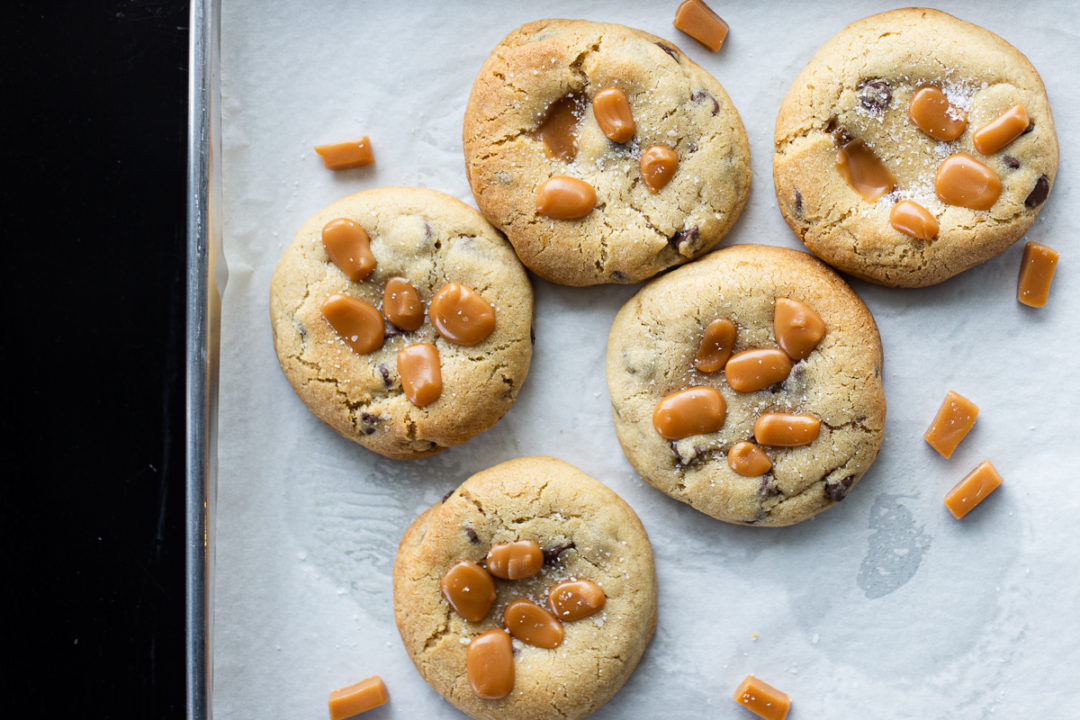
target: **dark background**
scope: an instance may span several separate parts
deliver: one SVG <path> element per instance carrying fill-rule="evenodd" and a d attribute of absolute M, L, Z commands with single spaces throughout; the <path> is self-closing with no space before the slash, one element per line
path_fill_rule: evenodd
<path fill-rule="evenodd" d="M 10 457 L 1 504 L 8 560 L 16 572 L 5 584 L 9 668 L 0 673 L 9 707 L 35 708 L 32 715 L 108 718 L 178 718 L 184 716 L 184 400 L 188 5 L 181 2 L 73 2 L 8 2 L 3 24 L 4 208 L 7 309 L 15 321 L 5 336 L 7 397 L 1 422 Z"/>

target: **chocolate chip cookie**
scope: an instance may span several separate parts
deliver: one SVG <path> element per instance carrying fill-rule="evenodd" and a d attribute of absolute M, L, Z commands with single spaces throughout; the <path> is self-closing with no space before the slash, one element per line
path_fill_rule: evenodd
<path fill-rule="evenodd" d="M 540 20 L 515 29 L 493 51 L 477 75 L 466 110 L 463 137 L 467 174 L 480 210 L 509 239 L 524 264 L 546 280 L 567 285 L 638 282 L 672 266 L 697 258 L 718 244 L 732 226 L 746 201 L 751 176 L 747 136 L 738 114 L 720 83 L 668 41 L 625 26 L 574 20 Z"/>
<path fill-rule="evenodd" d="M 885 402 L 881 381 L 882 349 L 871 312 L 837 274 L 810 255 L 785 248 L 737 244 L 648 283 L 618 312 L 609 335 L 606 367 L 616 433 L 629 462 L 654 487 L 711 516 L 732 523 L 769 526 L 791 525 L 810 517 L 843 499 L 872 464 L 883 437 Z"/>
<path fill-rule="evenodd" d="M 657 609 L 657 587 L 651 547 L 645 531 L 632 509 L 612 491 L 571 465 L 548 456 L 515 459 L 476 474 L 410 524 L 401 541 L 393 572 L 395 617 L 406 650 L 424 679 L 460 710 L 475 718 L 570 719 L 585 717 L 607 702 L 629 677 L 654 632 Z"/>
<path fill-rule="evenodd" d="M 392 187 L 365 191 L 343 198 L 317 213 L 302 226 L 278 263 L 271 282 L 270 311 L 275 347 L 281 367 L 298 396 L 314 414 L 343 436 L 389 458 L 404 459 L 424 457 L 463 442 L 495 424 L 509 410 L 527 374 L 531 358 L 532 290 L 526 272 L 505 240 L 475 211 L 453 197 L 428 189 Z"/>
<path fill-rule="evenodd" d="M 811 251 L 836 268 L 882 285 L 916 287 L 936 284 L 1003 252 L 1027 231 L 1049 195 L 1057 170 L 1058 146 L 1050 107 L 1040 76 L 1022 53 L 994 33 L 936 10 L 906 7 L 855 21 L 826 43 L 797 77 L 780 107 L 775 130 L 774 180 L 779 208 L 790 226 Z"/>

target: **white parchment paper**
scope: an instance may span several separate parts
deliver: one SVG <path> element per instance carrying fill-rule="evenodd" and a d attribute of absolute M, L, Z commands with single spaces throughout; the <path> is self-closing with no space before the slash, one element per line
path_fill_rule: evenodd
<path fill-rule="evenodd" d="M 1080 441 L 1077 423 L 1080 280 L 1076 214 L 1080 201 L 1074 151 L 1080 139 L 1080 9 L 1070 2 L 943 2 L 939 7 L 997 32 L 1026 54 L 1043 76 L 1055 115 L 1062 160 L 1053 193 L 1027 238 L 1055 247 L 1062 255 L 1047 307 L 1034 311 L 1015 302 L 1016 276 L 1023 244 L 935 288 L 907 291 L 851 282 L 876 316 L 886 351 L 887 433 L 877 462 L 845 502 L 809 522 L 787 529 L 735 527 L 713 520 L 647 486 L 624 459 L 613 431 L 603 365 L 609 322 L 636 287 L 560 288 L 536 279 L 536 342 L 532 370 L 513 408 L 493 430 L 432 458 L 404 463 L 385 460 L 337 436 L 304 408 L 277 367 L 268 319 L 268 285 L 274 264 L 297 228 L 318 209 L 351 192 L 387 185 L 428 186 L 475 204 L 465 178 L 460 136 L 466 97 L 484 57 L 507 32 L 527 20 L 562 16 L 623 23 L 668 38 L 721 81 L 741 114 L 750 137 L 754 175 L 749 203 L 726 243 L 758 242 L 803 249 L 777 211 L 771 178 L 772 131 L 780 99 L 814 51 L 848 22 L 892 6 L 870 2 L 756 3 L 712 2 L 732 28 L 723 50 L 713 55 L 670 25 L 678 2 L 366 2 L 258 3 L 223 0 L 222 45 L 224 247 L 229 274 L 223 305 L 213 658 L 213 709 L 219 718 L 325 718 L 328 691 L 376 673 L 385 678 L 392 700 L 370 718 L 463 717 L 424 683 L 405 655 L 392 618 L 391 573 L 397 542 L 411 519 L 474 472 L 515 456 L 547 453 L 571 462 L 614 489 L 638 512 L 653 541 L 661 590 L 657 632 L 634 676 L 596 718 L 750 718 L 730 700 L 736 684 L 750 672 L 790 693 L 794 704 L 790 718 L 1074 718 L 1080 694 L 1080 560 Z M 982 410 L 975 428 L 948 462 L 927 447 L 922 435 L 948 388 L 974 400 Z M 943 508 L 942 494 L 985 457 L 1004 477 L 1003 488 L 960 523 Z M 369 134 L 378 164 L 336 175 L 324 170 L 311 145 Z"/>

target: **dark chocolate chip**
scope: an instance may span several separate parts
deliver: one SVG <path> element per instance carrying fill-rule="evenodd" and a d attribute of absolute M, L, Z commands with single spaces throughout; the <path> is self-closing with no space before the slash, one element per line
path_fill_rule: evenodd
<path fill-rule="evenodd" d="M 544 562 L 546 564 L 550 564 L 555 563 L 558 559 L 560 554 L 566 550 L 575 548 L 577 546 L 572 542 L 560 544 L 548 549 L 543 550 Z"/>
<path fill-rule="evenodd" d="M 769 472 L 762 476 L 761 482 L 757 491 L 759 495 L 766 496 L 772 496 L 781 495 L 782 491 L 778 487 L 771 485 L 774 479 L 773 473 Z"/>
<path fill-rule="evenodd" d="M 363 425 L 362 432 L 367 435 L 372 434 L 376 432 L 375 424 L 378 420 L 378 417 L 366 412 L 361 412 L 361 421 Z"/>
<path fill-rule="evenodd" d="M 677 232 L 668 242 L 677 250 L 681 252 L 683 245 L 687 243 L 696 243 L 700 234 L 699 227 L 696 225 L 688 229 Z"/>
<path fill-rule="evenodd" d="M 678 54 L 674 49 L 661 42 L 655 43 L 663 50 L 678 62 Z"/>
<path fill-rule="evenodd" d="M 480 540 L 477 534 L 473 528 L 469 526 L 464 526 L 464 532 L 468 537 L 471 543 L 475 544 L 479 544 Z"/>
<path fill-rule="evenodd" d="M 837 117 L 833 116 L 828 121 L 825 127 L 825 132 L 831 134 L 836 130 L 837 126 Z"/>
<path fill-rule="evenodd" d="M 859 88 L 857 93 L 860 104 L 866 109 L 875 112 L 882 111 L 890 105 L 892 100 L 892 93 L 889 85 L 885 80 L 876 79 L 864 82 Z"/>
<path fill-rule="evenodd" d="M 1004 164 L 1008 167 L 1012 169 L 1016 169 L 1020 167 L 1020 163 L 1019 160 L 1012 156 L 1007 154 L 1002 156 L 1002 160 Z"/>
<path fill-rule="evenodd" d="M 390 373 L 387 367 L 382 363 L 378 363 L 377 368 L 379 372 L 382 377 L 384 384 L 386 388 L 390 388 L 392 386 L 392 382 L 390 377 Z"/>
<path fill-rule="evenodd" d="M 613 279 L 624 280 L 629 277 L 623 272 L 618 270 L 614 270 L 612 274 Z"/>
<path fill-rule="evenodd" d="M 1033 131 L 1035 127 L 1035 124 L 1034 120 L 1030 120 L 1028 125 L 1025 129 L 1021 134 L 1027 134 Z"/>
<path fill-rule="evenodd" d="M 454 493 L 454 489 L 452 489 L 446 493 L 441 499 L 440 503 L 445 503 L 452 495 Z"/>
<path fill-rule="evenodd" d="M 718 114 L 720 107 L 718 102 L 715 97 L 705 90 L 700 89 L 691 94 L 691 99 L 696 105 L 707 98 L 712 101 L 713 107 L 711 114 L 714 116 Z"/>
<path fill-rule="evenodd" d="M 854 475 L 850 475 L 840 480 L 830 480 L 825 483 L 825 491 L 829 498 L 835 501 L 842 501 L 853 484 L 855 479 Z"/>
<path fill-rule="evenodd" d="M 795 189 L 794 204 L 794 210 L 797 217 L 801 218 L 803 214 L 803 197 L 798 189 Z"/>
<path fill-rule="evenodd" d="M 1047 176 L 1042 175 L 1037 180 L 1033 189 L 1025 200 L 1025 206 L 1032 208 L 1037 207 L 1043 203 L 1046 199 L 1050 189 L 1050 185 Z"/>

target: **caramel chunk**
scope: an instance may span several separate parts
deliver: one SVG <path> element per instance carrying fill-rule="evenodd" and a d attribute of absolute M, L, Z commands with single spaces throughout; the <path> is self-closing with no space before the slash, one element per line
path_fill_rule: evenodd
<path fill-rule="evenodd" d="M 766 720 L 783 720 L 787 717 L 790 707 L 790 699 L 787 694 L 771 686 L 752 675 L 748 675 L 738 687 L 734 696 L 734 700 L 741 705 Z"/>
<path fill-rule="evenodd" d="M 657 193 L 670 181 L 678 166 L 678 155 L 672 148 L 662 145 L 652 145 L 640 156 L 640 173 L 643 182 L 652 193 Z"/>
<path fill-rule="evenodd" d="M 486 616 L 496 596 L 494 581 L 488 571 L 476 563 L 468 560 L 456 563 L 443 577 L 441 583 L 442 593 L 455 612 L 469 622 L 478 622 Z"/>
<path fill-rule="evenodd" d="M 378 707 L 386 703 L 389 699 L 384 682 L 379 676 L 373 676 L 349 686 L 331 691 L 329 698 L 329 713 L 331 720 L 342 720 Z"/>
<path fill-rule="evenodd" d="M 962 396 L 950 390 L 923 438 L 937 451 L 946 458 L 950 457 L 958 445 L 974 425 L 978 412 L 978 407 L 973 403 Z"/>
<path fill-rule="evenodd" d="M 424 314 L 422 302 L 418 292 L 406 278 L 394 276 L 388 279 L 384 290 L 383 301 L 383 312 L 386 318 L 395 326 L 406 331 L 413 331 L 419 328 L 423 322 Z"/>
<path fill-rule="evenodd" d="M 452 282 L 442 287 L 431 300 L 428 314 L 433 325 L 442 337 L 459 345 L 470 346 L 478 344 L 487 338 L 495 328 L 495 310 L 482 296 L 466 286 Z"/>
<path fill-rule="evenodd" d="M 936 236 L 939 229 L 939 225 L 935 217 L 921 205 L 909 200 L 895 204 L 890 213 L 890 223 L 897 231 L 922 240 L 929 240 Z"/>
<path fill-rule="evenodd" d="M 1000 194 L 1002 186 L 999 176 L 993 169 L 963 153 L 957 153 L 947 157 L 936 173 L 934 184 L 936 193 L 943 202 L 975 210 L 986 210 L 993 206 Z"/>
<path fill-rule="evenodd" d="M 948 99 L 939 88 L 928 86 L 919 89 L 913 96 L 909 104 L 909 114 L 911 119 L 924 133 L 938 140 L 952 141 L 961 136 L 967 124 L 967 116 L 965 111 L 949 103 Z"/>
<path fill-rule="evenodd" d="M 397 355 L 397 368 L 405 395 L 414 406 L 423 407 L 432 403 L 440 397 L 443 388 L 440 357 L 435 345 L 428 343 L 418 343 L 404 347 Z"/>
<path fill-rule="evenodd" d="M 587 618 L 602 609 L 606 601 L 606 596 L 603 590 L 596 584 L 588 580 L 568 580 L 556 584 L 549 592 L 549 604 L 554 616 L 563 622 L 570 622 Z"/>
<path fill-rule="evenodd" d="M 958 519 L 962 518 L 1001 485 L 1002 479 L 989 460 L 985 460 L 967 475 L 946 494 L 944 502 L 949 511 Z"/>
<path fill-rule="evenodd" d="M 796 447 L 810 444 L 818 437 L 820 426 L 819 418 L 809 415 L 805 415 L 781 413 L 768 413 L 759 417 L 753 426 L 753 430 L 756 441 L 761 445 L 777 447 Z"/>
<path fill-rule="evenodd" d="M 711 51 L 716 52 L 720 50 L 729 30 L 728 24 L 722 19 L 702 0 L 685 0 L 677 8 L 673 24 L 678 29 L 696 40 Z"/>
<path fill-rule="evenodd" d="M 722 427 L 726 416 L 726 402 L 720 393 L 712 387 L 699 386 L 669 394 L 658 403 L 653 414 L 653 426 L 662 437 L 671 440 L 676 440 L 695 435 L 715 432 Z"/>
<path fill-rule="evenodd" d="M 589 215 L 596 203 L 595 189 L 588 183 L 582 180 L 566 176 L 555 176 L 544 182 L 539 188 L 536 199 L 536 210 L 538 214 L 557 219 L 576 219 Z"/>
<path fill-rule="evenodd" d="M 1030 119 L 1025 107 L 1018 103 L 1010 108 L 994 119 L 974 132 L 972 138 L 975 149 L 983 155 L 989 155 L 1001 150 L 1022 134 L 1029 127 Z"/>
<path fill-rule="evenodd" d="M 331 221 L 323 227 L 321 235 L 324 248 L 332 262 L 342 270 L 349 279 L 355 282 L 365 279 L 370 275 L 376 266 L 376 261 L 370 249 L 370 239 L 368 234 L 358 223 L 346 218 L 340 218 Z"/>
<path fill-rule="evenodd" d="M 626 94 L 620 89 L 616 87 L 609 87 L 602 90 L 595 95 L 593 101 L 593 113 L 602 132 L 611 140 L 618 143 L 624 143 L 632 138 L 635 132 L 635 124 L 631 107 Z"/>
<path fill-rule="evenodd" d="M 854 190 L 867 202 L 874 202 L 895 187 L 895 178 L 871 149 L 859 138 L 843 145 L 837 152 L 836 167 L 849 185 Z"/>
<path fill-rule="evenodd" d="M 495 576 L 503 579 L 514 580 L 522 579 L 533 576 L 542 568 L 544 560 L 542 549 L 536 540 L 524 540 L 514 542 L 498 544 L 492 547 L 487 554 L 486 565 L 488 572 Z"/>
<path fill-rule="evenodd" d="M 552 649 L 562 643 L 564 633 L 562 625 L 552 613 L 527 599 L 519 598 L 506 607 L 503 617 L 505 625 L 512 636 L 524 642 L 541 648 Z"/>
<path fill-rule="evenodd" d="M 729 451 L 727 456 L 729 467 L 738 474 L 749 477 L 756 477 L 764 474 L 772 468 L 772 462 L 762 448 L 750 442 L 743 441 L 736 444 Z"/>
<path fill-rule="evenodd" d="M 791 359 L 783 350 L 770 348 L 757 348 L 743 351 L 731 356 L 724 369 L 727 382 L 734 390 L 745 393 L 757 391 L 786 379 L 792 367 Z"/>
<path fill-rule="evenodd" d="M 826 331 L 826 326 L 818 314 L 806 304 L 790 298 L 777 298 L 774 307 L 774 334 L 781 349 L 794 361 L 805 359 L 821 341 Z"/>
<path fill-rule="evenodd" d="M 320 155 L 326 168 L 335 171 L 352 169 L 372 165 L 374 160 L 369 138 L 365 136 L 360 138 L 338 143 L 314 146 L 314 150 Z"/>
<path fill-rule="evenodd" d="M 693 363 L 697 370 L 707 373 L 715 372 L 722 369 L 731 355 L 736 335 L 736 329 L 733 323 L 727 318 L 716 318 L 707 325 Z"/>
<path fill-rule="evenodd" d="M 1020 303 L 1033 307 L 1042 307 L 1046 304 L 1050 287 L 1059 257 L 1057 252 L 1046 246 L 1030 240 L 1025 246 L 1023 254 L 1018 282 L 1017 299 Z"/>
<path fill-rule="evenodd" d="M 544 119 L 535 134 L 543 143 L 545 154 L 549 157 L 570 163 L 576 158 L 578 129 L 582 114 L 583 98 L 576 94 L 572 93 L 561 98 L 550 106 Z"/>
<path fill-rule="evenodd" d="M 358 354 L 366 354 L 376 350 L 382 346 L 385 334 L 383 318 L 377 309 L 364 301 L 341 294 L 333 294 L 324 301 L 321 307 L 321 314 L 349 347 Z"/>
<path fill-rule="evenodd" d="M 514 678 L 513 648 L 511 638 L 504 630 L 492 629 L 473 639 L 469 644 L 466 655 L 467 676 L 470 685 L 476 695 L 483 699 L 500 699 L 509 694 L 513 688 Z"/>

